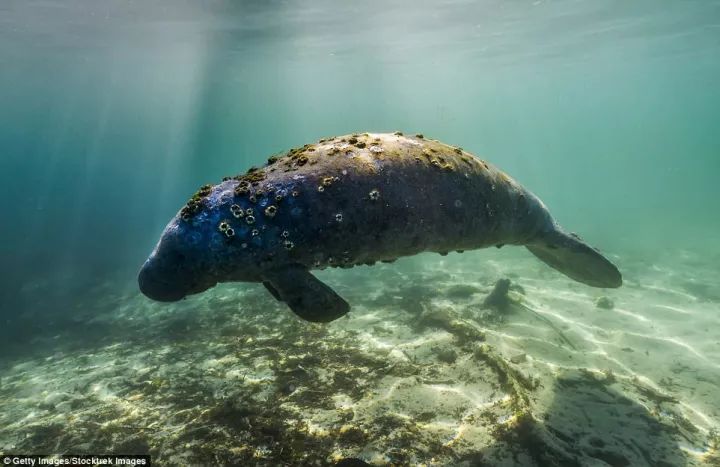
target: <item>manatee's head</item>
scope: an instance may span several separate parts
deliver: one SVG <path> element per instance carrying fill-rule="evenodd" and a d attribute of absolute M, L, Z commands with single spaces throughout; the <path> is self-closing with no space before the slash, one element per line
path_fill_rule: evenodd
<path fill-rule="evenodd" d="M 214 286 L 218 282 L 214 275 L 210 256 L 207 251 L 208 242 L 206 236 L 202 230 L 194 229 L 177 215 L 167 226 L 158 243 L 142 267 L 138 277 L 139 287 L 143 294 L 154 300 L 165 302 L 171 302 L 179 300 L 189 295 L 204 291 Z"/>
<path fill-rule="evenodd" d="M 205 185 L 199 190 L 182 210 L 169 222 L 156 246 L 140 270 L 138 278 L 139 286 L 143 294 L 154 300 L 165 302 L 173 302 L 184 298 L 189 295 L 202 292 L 212 287 L 222 280 L 222 264 L 218 264 L 223 252 L 225 237 L 216 228 L 220 198 L 220 190 L 209 185 Z"/>
<path fill-rule="evenodd" d="M 293 211 L 279 208 L 278 203 L 286 197 L 287 189 L 277 187 L 274 196 L 268 196 L 267 191 L 255 188 L 247 181 L 228 179 L 217 185 L 205 185 L 198 191 L 167 225 L 157 245 L 141 268 L 138 279 L 141 292 L 153 300 L 168 302 L 180 300 L 189 295 L 202 292 L 221 282 L 233 281 L 244 282 L 257 282 L 262 280 L 263 271 L 271 264 L 285 264 L 294 245 L 286 228 Z M 288 199 L 282 205 L 292 207 L 292 200 Z"/>

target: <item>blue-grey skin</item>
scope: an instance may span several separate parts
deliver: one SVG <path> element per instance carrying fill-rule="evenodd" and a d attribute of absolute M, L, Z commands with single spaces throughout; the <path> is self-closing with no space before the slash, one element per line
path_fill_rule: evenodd
<path fill-rule="evenodd" d="M 555 222 L 542 202 L 500 170 L 460 149 L 418 136 L 367 133 L 336 137 L 292 150 L 284 156 L 271 158 L 267 166 L 204 188 L 169 222 L 159 242 L 139 273 L 139 286 L 146 296 L 161 301 L 174 301 L 205 290 L 222 281 L 262 282 L 277 299 L 286 302 L 295 313 L 307 320 L 328 322 L 350 311 L 347 302 L 308 272 L 312 269 L 370 264 L 428 251 L 443 253 L 509 244 L 524 245 L 540 259 L 574 279 L 594 287 L 619 287 L 623 279 L 613 264 L 573 234 L 566 234 Z"/>

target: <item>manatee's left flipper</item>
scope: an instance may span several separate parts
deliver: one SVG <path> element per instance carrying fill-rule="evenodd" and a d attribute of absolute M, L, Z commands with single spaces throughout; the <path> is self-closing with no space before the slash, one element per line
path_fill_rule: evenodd
<path fill-rule="evenodd" d="M 306 268 L 300 265 L 291 265 L 263 272 L 263 283 L 278 299 L 285 302 L 299 317 L 312 322 L 329 322 L 339 318 L 346 314 L 350 308 L 349 304 L 332 289 L 312 275 Z"/>
<path fill-rule="evenodd" d="M 285 301 L 281 298 L 281 297 L 278 291 L 267 281 L 263 281 L 262 283 L 264 287 L 268 290 L 275 299 L 281 302 Z"/>

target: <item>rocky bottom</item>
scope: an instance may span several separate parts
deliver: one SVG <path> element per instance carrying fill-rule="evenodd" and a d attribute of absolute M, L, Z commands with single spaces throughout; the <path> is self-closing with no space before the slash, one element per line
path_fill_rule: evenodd
<path fill-rule="evenodd" d="M 71 324 L 35 337 L 27 352 L 4 357 L 0 385 L 0 451 L 43 453 L 150 453 L 157 465 L 328 465 L 350 457 L 377 465 L 442 465 L 633 466 L 720 465 L 717 419 L 683 399 L 681 385 L 646 377 L 629 362 L 621 362 L 602 345 L 584 333 L 604 334 L 612 323 L 597 331 L 586 316 L 613 322 L 611 314 L 642 289 L 631 282 L 612 299 L 573 285 L 578 305 L 563 315 L 547 289 L 568 290 L 568 282 L 558 277 L 538 278 L 534 264 L 518 260 L 517 269 L 531 271 L 518 275 L 511 267 L 479 273 L 451 270 L 445 262 L 368 268 L 324 276 L 354 306 L 350 316 L 324 326 L 302 322 L 257 285 L 225 286 L 170 306 L 150 303 L 137 294 L 96 294 L 103 303 L 83 302 Z M 511 277 L 505 305 L 486 301 L 498 278 Z M 653 349 L 614 343 L 618 355 L 638 358 Z M 717 384 L 718 373 L 705 375 L 711 388 Z"/>

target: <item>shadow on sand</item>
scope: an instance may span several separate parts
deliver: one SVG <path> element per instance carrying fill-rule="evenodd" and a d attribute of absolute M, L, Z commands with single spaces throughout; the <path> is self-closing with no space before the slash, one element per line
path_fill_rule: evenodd
<path fill-rule="evenodd" d="M 498 442 L 484 450 L 474 465 L 497 465 L 487 459 L 511 459 L 518 465 L 559 466 L 585 466 L 590 465 L 620 467 L 629 466 L 646 466 L 669 467 L 695 464 L 677 445 L 682 437 L 689 444 L 702 444 L 697 429 L 677 412 L 676 402 L 670 397 L 651 392 L 634 382 L 619 382 L 613 377 L 599 378 L 591 372 L 580 370 L 565 370 L 554 382 L 551 388 L 541 388 L 530 403 L 530 410 L 518 412 L 514 420 L 496 433 Z M 630 398 L 628 392 L 636 394 L 643 391 L 637 401 Z M 664 414 L 668 421 L 652 413 L 642 404 L 647 404 L 655 414 Z M 550 401 L 546 406 L 542 401 Z M 508 450 L 513 453 L 508 458 Z"/>

